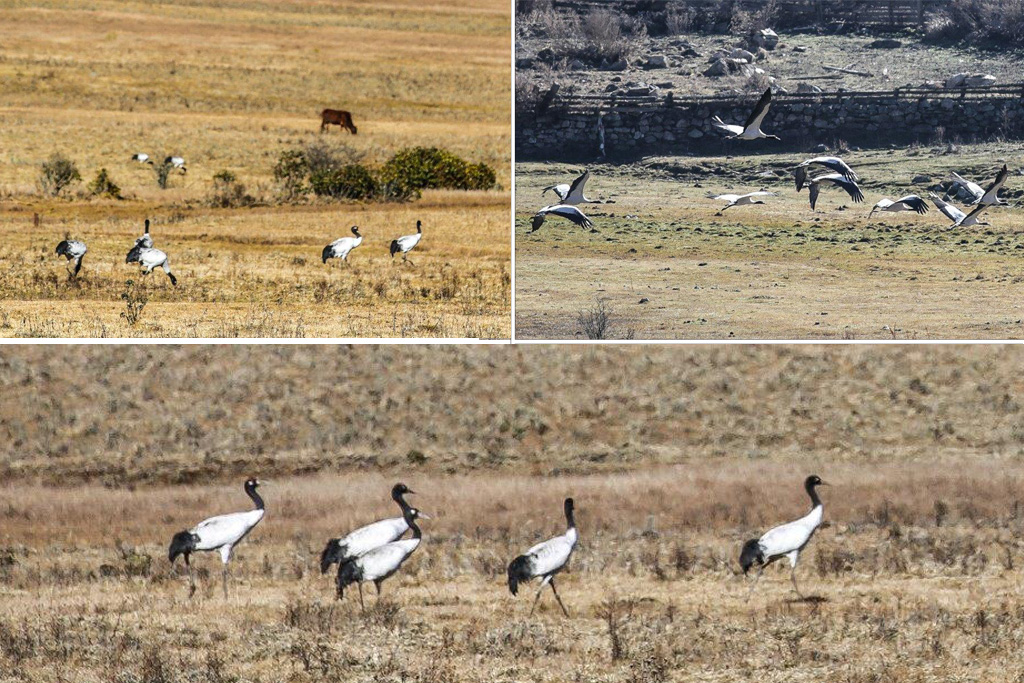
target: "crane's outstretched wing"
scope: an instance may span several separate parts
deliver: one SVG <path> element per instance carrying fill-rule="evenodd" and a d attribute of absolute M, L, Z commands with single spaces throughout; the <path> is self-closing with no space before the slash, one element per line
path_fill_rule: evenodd
<path fill-rule="evenodd" d="M 895 204 L 901 204 L 909 210 L 913 210 L 922 215 L 926 213 L 929 209 L 928 205 L 923 199 L 916 195 L 908 195 L 896 201 Z"/>
<path fill-rule="evenodd" d="M 585 171 L 572 182 L 566 195 L 562 197 L 562 203 L 572 205 L 577 204 L 582 202 L 584 198 L 583 191 L 590 174 L 588 170 L 583 170 Z"/>
<path fill-rule="evenodd" d="M 943 200 L 933 193 L 929 193 L 933 202 L 942 213 L 956 224 L 958 224 L 968 216 L 954 205 Z"/>
<path fill-rule="evenodd" d="M 768 87 L 756 105 L 753 111 L 743 127 L 744 130 L 749 130 L 754 123 L 755 128 L 759 129 L 766 115 L 771 102 L 772 96 L 771 89 Z"/>
<path fill-rule="evenodd" d="M 991 185 L 985 191 L 983 196 L 980 201 L 987 204 L 995 204 L 999 202 L 997 195 L 1002 186 L 1005 182 L 1008 176 L 1008 169 L 1006 163 L 1002 168 Z"/>

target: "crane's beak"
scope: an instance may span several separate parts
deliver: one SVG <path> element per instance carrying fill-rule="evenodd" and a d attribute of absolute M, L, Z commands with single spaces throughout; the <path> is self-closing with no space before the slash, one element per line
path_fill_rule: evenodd
<path fill-rule="evenodd" d="M 423 519 L 433 519 L 429 515 L 421 511 L 419 511 L 418 516 Z"/>
<path fill-rule="evenodd" d="M 416 494 L 416 492 L 410 489 L 407 489 L 406 493 L 409 494 Z"/>
<path fill-rule="evenodd" d="M 823 481 L 821 481 L 819 485 L 826 486 L 831 486 L 831 484 L 827 482 Z"/>

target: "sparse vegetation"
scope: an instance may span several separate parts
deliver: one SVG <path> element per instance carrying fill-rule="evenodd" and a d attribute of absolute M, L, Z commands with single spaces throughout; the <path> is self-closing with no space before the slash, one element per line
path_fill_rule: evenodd
<path fill-rule="evenodd" d="M 124 304 L 124 309 L 120 314 L 121 318 L 129 325 L 133 327 L 137 325 L 141 320 L 143 311 L 148 301 L 148 296 L 138 284 L 133 280 L 130 279 L 125 281 L 125 288 L 120 297 Z"/>
<path fill-rule="evenodd" d="M 927 38 L 934 41 L 944 42 L 950 40 L 978 45 L 987 49 L 1013 47 L 1024 47 L 1024 0 L 952 0 L 935 16 L 930 19 L 925 32 Z"/>
<path fill-rule="evenodd" d="M 599 299 L 592 308 L 579 312 L 577 316 L 577 321 L 583 333 L 587 339 L 594 340 L 598 340 L 605 339 L 609 331 L 610 322 L 612 313 L 603 299 Z"/>
<path fill-rule="evenodd" d="M 73 184 L 81 181 L 81 175 L 75 162 L 60 152 L 55 152 L 47 161 L 42 164 L 41 171 L 38 181 L 41 190 L 47 195 L 56 197 L 60 195 Z"/>
<path fill-rule="evenodd" d="M 123 199 L 120 188 L 110 177 L 106 168 L 101 168 L 88 188 L 91 195 L 99 197 L 105 197 L 115 199 Z"/>
<path fill-rule="evenodd" d="M 231 171 L 223 170 L 213 175 L 213 190 L 208 201 L 211 206 L 219 208 L 234 208 L 254 206 L 258 200 L 246 192 L 246 186 L 237 180 L 236 176 Z"/>

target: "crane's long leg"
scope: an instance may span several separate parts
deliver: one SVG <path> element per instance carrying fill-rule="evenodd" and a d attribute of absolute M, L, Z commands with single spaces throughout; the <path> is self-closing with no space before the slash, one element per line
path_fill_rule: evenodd
<path fill-rule="evenodd" d="M 222 582 L 224 598 L 227 599 L 228 597 L 228 566 L 225 562 L 223 566 L 222 577 Z"/>
<path fill-rule="evenodd" d="M 565 606 L 561 600 L 557 592 L 555 585 L 554 579 L 552 578 L 550 585 L 555 597 L 565 616 L 568 618 L 569 614 Z"/>
<path fill-rule="evenodd" d="M 189 598 L 191 599 L 194 595 L 196 591 L 196 588 L 193 569 L 190 562 L 189 555 L 185 553 L 184 557 L 186 566 L 188 571 L 189 583 Z"/>
<path fill-rule="evenodd" d="M 747 595 L 747 599 L 749 600 L 762 574 L 764 569 L 764 565 L 761 565 L 749 590 Z"/>
<path fill-rule="evenodd" d="M 362 589 L 362 581 L 358 582 L 357 583 L 360 601 L 361 611 L 365 611 L 365 607 Z"/>
<path fill-rule="evenodd" d="M 801 599 L 805 599 L 805 596 L 801 592 L 798 586 L 797 581 L 795 574 L 795 568 L 796 570 L 795 564 L 791 569 L 791 579 L 795 590 L 797 594 Z"/>
<path fill-rule="evenodd" d="M 541 594 L 546 582 L 542 581 L 542 582 L 537 592 L 529 614 L 530 617 L 532 617 Z"/>

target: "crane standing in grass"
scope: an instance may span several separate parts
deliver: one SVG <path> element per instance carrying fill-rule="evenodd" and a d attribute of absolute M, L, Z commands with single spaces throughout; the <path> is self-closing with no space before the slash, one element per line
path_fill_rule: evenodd
<path fill-rule="evenodd" d="M 773 528 L 757 539 L 748 540 L 742 547 L 739 561 L 745 576 L 751 567 L 758 566 L 758 572 L 748 593 L 748 597 L 753 591 L 765 567 L 784 557 L 788 559 L 791 566 L 791 578 L 794 589 L 801 598 L 803 598 L 798 586 L 795 573 L 800 554 L 810 541 L 823 519 L 823 505 L 815 488 L 826 484 L 817 475 L 811 475 L 805 479 L 804 487 L 812 502 L 812 508 L 806 515 L 797 520 Z"/>
<path fill-rule="evenodd" d="M 415 265 L 412 261 L 408 260 L 407 255 L 418 244 L 422 237 L 421 221 L 417 219 L 416 226 L 416 233 L 400 237 L 392 241 L 390 247 L 390 254 L 392 259 L 396 253 L 401 252 L 403 257 L 402 261 Z"/>
<path fill-rule="evenodd" d="M 554 580 L 556 575 L 566 567 L 578 540 L 578 534 L 574 517 L 574 499 L 566 498 L 564 502 L 564 511 L 567 527 L 566 533 L 543 542 L 532 547 L 524 554 L 517 557 L 510 563 L 507 570 L 508 586 L 512 595 L 517 595 L 519 584 L 537 577 L 543 577 L 530 611 L 532 616 L 544 587 L 549 584 L 555 598 L 567 618 L 569 613 L 558 595 Z"/>
<path fill-rule="evenodd" d="M 205 520 L 189 530 L 181 531 L 173 536 L 169 549 L 169 561 L 173 564 L 179 555 L 183 555 L 189 573 L 190 597 L 194 595 L 196 588 L 190 557 L 191 553 L 199 551 L 219 551 L 223 565 L 222 578 L 224 597 L 228 597 L 228 564 L 235 546 L 242 541 L 263 518 L 265 513 L 264 502 L 256 490 L 263 482 L 253 478 L 244 483 L 244 489 L 255 505 L 254 510 L 216 516 Z"/>
<path fill-rule="evenodd" d="M 334 538 L 329 540 L 321 554 L 320 562 L 321 574 L 326 573 L 332 564 L 343 564 L 373 549 L 397 540 L 410 528 L 404 514 L 410 510 L 417 511 L 406 502 L 405 495 L 416 493 L 402 483 L 396 483 L 391 490 L 391 498 L 399 505 L 403 516 L 381 520 L 359 528 L 340 538 Z"/>
<path fill-rule="evenodd" d="M 65 238 L 56 246 L 56 254 L 65 257 L 69 263 L 73 260 L 75 263 L 73 271 L 69 271 L 69 277 L 74 278 L 78 276 L 82 265 L 82 261 L 84 256 L 88 250 L 86 244 L 82 241 Z"/>
<path fill-rule="evenodd" d="M 408 526 L 412 531 L 412 538 L 390 542 L 369 551 L 340 565 L 337 577 L 337 599 L 343 598 L 344 589 L 353 583 L 357 584 L 359 592 L 361 609 L 365 609 L 362 588 L 362 582 L 373 581 L 379 599 L 382 583 L 396 572 L 420 545 L 422 537 L 421 529 L 416 523 L 417 518 L 430 519 L 427 515 L 420 513 L 413 508 L 407 508 L 403 515 Z"/>

